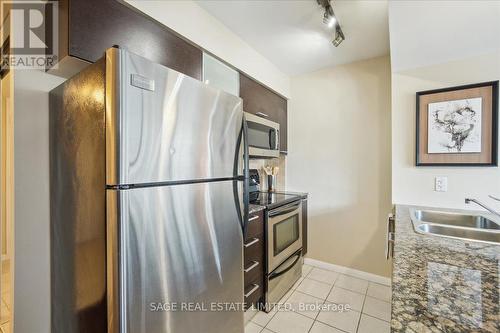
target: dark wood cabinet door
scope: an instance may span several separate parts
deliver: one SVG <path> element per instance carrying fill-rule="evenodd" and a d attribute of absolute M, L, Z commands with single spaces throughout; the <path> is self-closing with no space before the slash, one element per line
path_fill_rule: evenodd
<path fill-rule="evenodd" d="M 277 117 L 277 121 L 280 125 L 280 153 L 282 153 L 287 154 L 288 150 L 287 141 L 287 128 L 288 124 L 287 119 L 287 100 L 285 100 L 285 104 L 284 108 L 280 108 L 278 111 Z"/>
<path fill-rule="evenodd" d="M 272 91 L 261 84 L 245 75 L 240 73 L 240 96 L 243 100 L 243 107 L 244 111 L 251 113 L 276 122 L 280 124 L 280 151 L 287 153 L 287 100 Z"/>
<path fill-rule="evenodd" d="M 130 51 L 197 79 L 201 80 L 202 70 L 202 51 L 176 35 L 165 26 L 132 8 L 115 0 L 69 0 L 68 45 L 69 55 L 91 62 L 95 61 L 103 56 L 105 50 L 115 45 L 125 48 Z"/>
<path fill-rule="evenodd" d="M 307 199 L 303 199 L 302 202 L 302 244 L 303 242 L 302 251 L 302 255 L 305 256 L 307 252 L 308 242 L 307 240 L 308 236 L 308 212 L 307 203 L 308 203 Z"/>

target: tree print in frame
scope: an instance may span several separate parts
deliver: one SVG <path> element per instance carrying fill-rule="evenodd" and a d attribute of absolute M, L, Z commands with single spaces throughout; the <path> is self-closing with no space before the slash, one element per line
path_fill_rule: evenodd
<path fill-rule="evenodd" d="M 429 115 L 428 116 L 428 153 L 481 153 L 481 128 L 482 98 L 473 98 L 471 99 L 466 99 L 433 103 L 429 103 L 428 108 Z"/>
<path fill-rule="evenodd" d="M 419 92 L 417 96 L 416 166 L 497 166 L 498 152 L 498 81 Z"/>

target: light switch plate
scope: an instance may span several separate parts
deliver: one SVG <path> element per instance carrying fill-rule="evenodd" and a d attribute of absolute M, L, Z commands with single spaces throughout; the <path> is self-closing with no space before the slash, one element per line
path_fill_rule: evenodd
<path fill-rule="evenodd" d="M 448 188 L 448 178 L 446 177 L 438 176 L 440 177 L 435 177 L 435 191 L 440 192 L 447 192 Z"/>

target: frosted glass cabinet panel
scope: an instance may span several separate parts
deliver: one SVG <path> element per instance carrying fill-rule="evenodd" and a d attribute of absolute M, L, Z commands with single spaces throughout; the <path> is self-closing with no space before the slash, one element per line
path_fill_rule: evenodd
<path fill-rule="evenodd" d="M 239 73 L 235 70 L 225 64 L 217 59 L 203 52 L 203 80 L 205 83 L 232 94 L 239 97 Z"/>

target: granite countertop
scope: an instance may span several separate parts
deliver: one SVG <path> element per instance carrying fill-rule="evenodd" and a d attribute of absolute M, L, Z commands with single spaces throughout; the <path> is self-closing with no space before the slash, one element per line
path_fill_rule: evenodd
<path fill-rule="evenodd" d="M 295 195 L 301 197 L 302 199 L 306 199 L 308 197 L 308 193 L 306 192 L 289 191 L 283 190 L 277 190 L 276 193 L 286 194 L 291 195 Z"/>
<path fill-rule="evenodd" d="M 499 276 L 500 266 L 500 245 L 482 243 L 418 234 L 414 231 L 410 216 L 409 209 L 423 207 L 396 206 L 396 214 L 394 259 L 393 264 L 391 332 L 500 332 L 500 304 L 499 300 L 500 284 Z"/>

